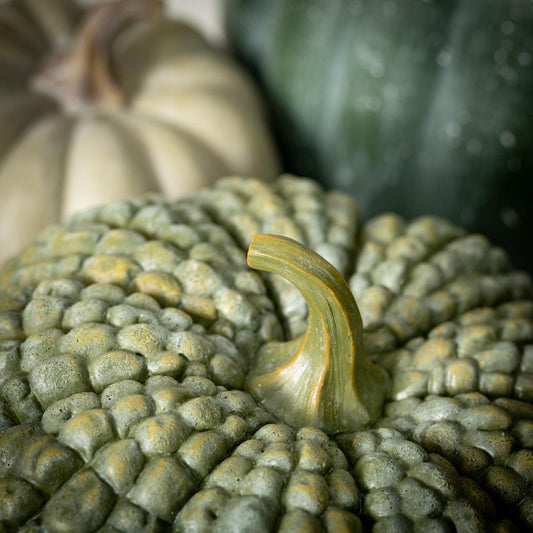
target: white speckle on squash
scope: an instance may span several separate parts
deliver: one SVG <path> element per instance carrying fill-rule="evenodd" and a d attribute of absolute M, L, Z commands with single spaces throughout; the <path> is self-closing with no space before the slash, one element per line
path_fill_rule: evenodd
<path fill-rule="evenodd" d="M 507 20 L 502 23 L 500 28 L 502 33 L 506 35 L 509 35 L 513 33 L 515 28 L 515 24 L 511 21 Z"/>
<path fill-rule="evenodd" d="M 519 216 L 515 209 L 509 206 L 502 208 L 500 216 L 504 223 L 506 225 L 511 228 L 517 227 L 520 221 Z"/>
<path fill-rule="evenodd" d="M 531 65 L 532 61 L 532 57 L 530 53 L 528 52 L 521 52 L 518 56 L 518 63 L 522 66 L 527 66 Z"/>
<path fill-rule="evenodd" d="M 514 147 L 516 143 L 516 139 L 513 133 L 507 130 L 500 133 L 499 138 L 500 142 L 504 148 L 510 148 Z"/>

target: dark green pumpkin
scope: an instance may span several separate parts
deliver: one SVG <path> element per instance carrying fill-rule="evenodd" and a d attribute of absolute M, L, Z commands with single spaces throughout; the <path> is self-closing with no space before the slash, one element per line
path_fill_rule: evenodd
<path fill-rule="evenodd" d="M 472 231 L 481 231 L 508 250 L 516 265 L 533 270 L 533 253 L 530 244 L 533 216 L 531 211 L 533 155 L 531 136 L 533 132 L 533 71 L 532 66 L 533 4 L 518 0 L 382 1 L 322 0 L 228 0 L 226 18 L 230 41 L 236 52 L 255 72 L 271 102 L 278 135 L 289 170 L 316 178 L 325 185 L 354 193 L 365 218 L 387 209 L 410 217 L 428 213 L 444 215 Z"/>

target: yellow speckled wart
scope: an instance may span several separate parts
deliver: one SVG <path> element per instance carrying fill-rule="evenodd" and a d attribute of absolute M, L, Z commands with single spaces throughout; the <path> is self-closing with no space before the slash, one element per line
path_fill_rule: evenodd
<path fill-rule="evenodd" d="M 277 158 L 265 120 L 262 103 L 250 78 L 221 50 L 215 49 L 199 33 L 184 22 L 165 18 L 160 0 L 126 0 L 108 2 L 93 10 L 82 10 L 74 0 L 9 0 L 0 4 L 0 196 L 2 203 L 0 214 L 0 261 L 20 250 L 47 224 L 58 221 L 77 210 L 123 199 L 149 191 L 165 193 L 172 200 L 208 185 L 222 175 L 238 174 L 272 181 L 278 174 Z"/>
<path fill-rule="evenodd" d="M 512 532 L 533 529 L 533 306 L 531 278 L 511 268 L 504 253 L 479 235 L 470 235 L 441 219 L 426 217 L 407 222 L 389 213 L 360 226 L 354 201 L 341 193 L 323 191 L 314 181 L 284 175 L 271 185 L 250 179 L 227 178 L 183 200 L 170 203 L 158 197 L 139 198 L 88 210 L 45 230 L 38 239 L 0 269 L 0 531 L 48 532 L 59 531 L 294 532 L 395 531 Z"/>

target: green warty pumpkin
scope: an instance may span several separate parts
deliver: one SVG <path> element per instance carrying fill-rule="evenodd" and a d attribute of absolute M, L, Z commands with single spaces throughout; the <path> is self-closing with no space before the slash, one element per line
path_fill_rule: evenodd
<path fill-rule="evenodd" d="M 533 529 L 533 308 L 531 278 L 511 267 L 505 253 L 481 235 L 468 234 L 445 220 L 427 216 L 409 221 L 393 214 L 380 215 L 362 226 L 353 199 L 339 192 L 324 192 L 316 182 L 286 175 L 269 186 L 257 180 L 229 177 L 185 199 L 170 203 L 157 196 L 135 199 L 88 210 L 49 228 L 0 271 L 0 530 L 30 533 L 64 531 L 288 532 L 411 531 L 507 532 Z"/>

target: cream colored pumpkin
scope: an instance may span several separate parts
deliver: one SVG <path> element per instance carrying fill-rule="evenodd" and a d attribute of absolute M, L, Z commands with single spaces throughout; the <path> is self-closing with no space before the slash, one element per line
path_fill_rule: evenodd
<path fill-rule="evenodd" d="M 252 82 L 222 51 L 213 49 L 199 33 L 182 22 L 165 19 L 161 14 L 161 3 L 148 0 L 127 0 L 104 5 L 88 15 L 70 0 L 14 0 L 0 7 L 0 260 L 17 251 L 44 226 L 78 210 L 148 192 L 161 192 L 170 198 L 176 198 L 204 186 L 227 174 L 253 175 L 269 181 L 279 172 L 277 158 L 265 119 L 263 107 Z"/>

